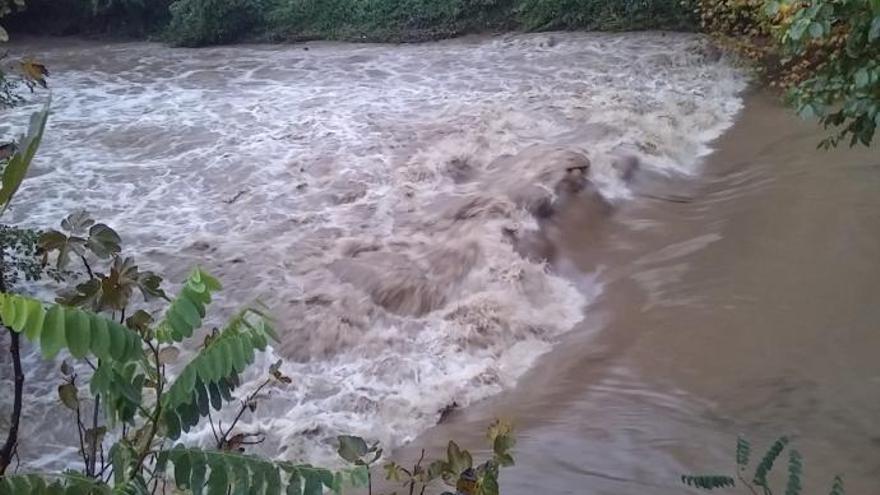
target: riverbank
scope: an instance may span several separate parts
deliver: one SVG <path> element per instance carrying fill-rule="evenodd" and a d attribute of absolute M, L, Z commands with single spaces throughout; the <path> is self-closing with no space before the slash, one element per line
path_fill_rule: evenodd
<path fill-rule="evenodd" d="M 719 139 L 699 174 L 652 185 L 652 195 L 676 199 L 635 198 L 599 237 L 583 228 L 576 203 L 562 216 L 563 250 L 581 272 L 592 271 L 598 263 L 605 290 L 589 309 L 587 322 L 564 337 L 512 390 L 459 412 L 395 454 L 403 459 L 415 458 L 421 446 L 439 454 L 448 438 L 468 440 L 467 446 L 480 450 L 479 434 L 493 417 L 511 418 L 518 429 L 517 466 L 505 471 L 501 485 L 503 494 L 681 494 L 685 491 L 678 478 L 681 473 L 733 473 L 736 434 L 745 434 L 761 449 L 782 434 L 792 435 L 805 460 L 805 492 L 822 493 L 830 489 L 832 476 L 843 473 L 848 493 L 873 493 L 880 477 L 880 406 L 880 363 L 876 360 L 878 310 L 873 297 L 880 289 L 880 216 L 878 147 L 817 151 L 814 146 L 823 131 L 815 124 L 798 119 L 772 96 L 763 93 L 749 95 L 735 125 Z"/>
<path fill-rule="evenodd" d="M 691 7 L 677 0 L 657 0 L 650 2 L 634 2 L 627 0 L 498 0 L 478 1 L 456 0 L 379 0 L 371 2 L 360 0 L 188 0 L 144 2 L 110 1 L 97 6 L 90 0 L 29 0 L 27 10 L 8 19 L 6 25 L 14 31 L 45 35 L 127 36 L 136 39 L 162 39 L 175 45 L 192 46 L 238 42 L 283 42 L 309 40 L 388 42 L 411 42 L 430 41 L 468 34 L 522 31 L 583 30 L 596 31 L 661 30 L 694 31 L 697 25 Z"/>

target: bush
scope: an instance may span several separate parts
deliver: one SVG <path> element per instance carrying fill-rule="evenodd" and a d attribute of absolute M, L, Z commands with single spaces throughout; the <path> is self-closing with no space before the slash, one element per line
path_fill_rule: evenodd
<path fill-rule="evenodd" d="M 166 31 L 166 38 L 172 45 L 189 47 L 228 43 L 238 39 L 256 25 L 261 18 L 263 3 L 258 0 L 176 0 L 170 7 L 171 21 Z"/>
<path fill-rule="evenodd" d="M 56 34 L 105 33 L 142 37 L 164 29 L 169 42 L 181 47 L 233 42 L 247 36 L 279 40 L 328 39 L 401 42 L 433 40 L 468 33 L 507 30 L 587 29 L 596 30 L 677 29 L 692 30 L 696 24 L 691 9 L 676 0 L 32 0 L 29 11 L 14 18 L 17 29 Z"/>
<path fill-rule="evenodd" d="M 520 0 L 516 10 L 520 25 L 530 30 L 571 29 L 608 30 L 664 29 L 677 30 L 691 30 L 695 24 L 695 20 L 690 10 L 684 7 L 680 0 L 618 0 L 614 1 L 592 0 Z"/>
<path fill-rule="evenodd" d="M 880 120 L 880 63 L 877 56 L 880 51 L 880 2 L 860 0 L 747 0 L 731 1 L 699 0 L 697 5 L 703 28 L 725 46 L 754 63 L 759 73 L 769 84 L 785 90 L 787 101 L 804 117 L 817 117 L 826 128 L 835 128 L 834 132 L 819 144 L 827 149 L 848 138 L 850 146 L 860 143 L 869 146 Z"/>
<path fill-rule="evenodd" d="M 18 30 L 56 35 L 90 34 L 99 33 L 141 38 L 146 36 L 167 24 L 169 17 L 168 7 L 173 0 L 28 0 L 28 9 L 16 16 L 11 21 Z"/>
<path fill-rule="evenodd" d="M 267 17 L 267 31 L 276 38 L 291 39 L 330 38 L 334 39 L 390 41 L 416 41 L 443 38 L 466 33 L 516 29 L 529 30 L 573 29 L 619 30 L 633 29 L 692 29 L 695 25 L 694 14 L 677 0 L 403 0 L 379 0 L 371 2 L 360 0 L 276 0 Z"/>
<path fill-rule="evenodd" d="M 449 37 L 467 32 L 482 31 L 497 27 L 510 12 L 511 0 L 383 0 L 372 2 L 357 0 L 278 0 L 268 15 L 267 30 L 273 37 L 288 39 L 304 39 L 319 38 L 378 41 L 422 41 Z"/>
<path fill-rule="evenodd" d="M 754 474 L 749 476 L 751 453 L 751 443 L 741 435 L 737 440 L 735 455 L 736 465 L 735 476 L 714 474 L 688 475 L 681 475 L 682 484 L 706 491 L 736 487 L 737 483 L 747 488 L 752 494 L 757 495 L 759 490 L 766 495 L 773 495 L 771 476 L 774 466 L 791 442 L 790 438 L 786 436 L 779 437 L 765 452 L 758 463 L 754 465 Z M 787 468 L 788 475 L 785 490 L 785 495 L 798 495 L 802 494 L 803 467 L 804 461 L 802 455 L 796 449 L 789 449 Z M 836 475 L 830 486 L 829 495 L 845 495 L 842 475 Z"/>

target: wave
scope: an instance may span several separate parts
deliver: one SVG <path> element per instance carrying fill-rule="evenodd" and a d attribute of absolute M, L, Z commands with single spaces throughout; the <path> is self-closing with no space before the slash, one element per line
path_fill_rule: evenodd
<path fill-rule="evenodd" d="M 13 212 L 16 220 L 38 226 L 52 225 L 72 209 L 85 207 L 122 234 L 128 250 L 173 278 L 199 262 L 228 286 L 216 305 L 218 314 L 229 314 L 236 306 L 257 296 L 274 310 L 283 339 L 252 371 L 241 390 L 248 391 L 269 362 L 280 356 L 293 384 L 272 390 L 241 428 L 272 432 L 259 448 L 270 455 L 325 463 L 333 458 L 331 440 L 339 433 L 361 434 L 392 448 L 410 440 L 437 422 L 441 410 L 453 403 L 464 406 L 511 386 L 564 333 L 574 329 L 602 287 L 595 275 L 563 278 L 552 272 L 553 242 L 542 231 L 556 204 L 571 195 L 590 195 L 590 212 L 600 221 L 631 194 L 626 181 L 635 164 L 659 174 L 695 173 L 712 140 L 727 128 L 740 108 L 745 79 L 696 35 L 661 33 L 613 35 L 569 33 L 472 38 L 403 46 L 311 43 L 308 52 L 297 46 L 246 46 L 185 50 L 144 43 L 115 44 L 40 42 L 24 47 L 53 69 L 54 110 L 42 152 Z M 61 443 L 66 438 L 47 414 L 30 427 L 36 438 Z M 34 366 L 31 395 L 53 387 L 50 366 Z M 0 125 L 0 135 L 25 124 L 28 108 L 21 108 Z M 41 467 L 66 460 L 26 445 Z M 210 428 L 189 433 L 190 442 L 210 442 Z"/>

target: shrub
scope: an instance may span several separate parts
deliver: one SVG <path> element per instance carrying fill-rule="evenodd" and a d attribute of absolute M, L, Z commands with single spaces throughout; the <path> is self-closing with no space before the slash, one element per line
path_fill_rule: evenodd
<path fill-rule="evenodd" d="M 168 7 L 172 0 L 28 0 L 28 9 L 13 19 L 16 28 L 20 30 L 57 35 L 90 34 L 97 33 L 136 37 L 145 37 L 165 25 L 169 18 Z"/>
<path fill-rule="evenodd" d="M 525 28 L 531 30 L 569 29 L 611 30 L 664 29 L 677 29 L 690 30 L 696 24 L 691 11 L 684 6 L 680 0 L 616 0 L 612 1 L 596 0 L 520 0 L 516 8 L 518 22 Z"/>
<path fill-rule="evenodd" d="M 204 45 L 228 43 L 238 39 L 258 23 L 262 15 L 262 2 L 258 0 L 178 0 L 170 5 L 171 20 L 166 32 L 166 39 L 174 45 L 191 47 Z"/>
<path fill-rule="evenodd" d="M 804 117 L 817 117 L 826 128 L 834 128 L 834 132 L 819 144 L 826 149 L 848 139 L 851 146 L 859 143 L 869 146 L 880 120 L 880 51 L 880 2 L 861 0 L 698 0 L 697 7 L 703 28 L 723 45 L 753 62 L 759 73 L 770 84 L 784 90 L 788 102 Z"/>
<path fill-rule="evenodd" d="M 735 452 L 736 470 L 735 476 L 713 474 L 691 475 L 681 475 L 681 482 L 686 485 L 707 491 L 737 487 L 737 481 L 754 495 L 759 494 L 759 489 L 765 495 L 773 495 L 772 483 L 769 478 L 776 462 L 791 442 L 788 436 L 782 436 L 777 439 L 766 451 L 754 468 L 754 474 L 748 476 L 751 453 L 751 443 L 743 437 L 738 438 Z M 797 450 L 789 449 L 787 468 L 788 475 L 785 490 L 785 495 L 798 495 L 802 494 L 803 464 L 803 457 Z M 842 476 L 838 475 L 834 477 L 830 488 L 829 495 L 845 495 Z"/>

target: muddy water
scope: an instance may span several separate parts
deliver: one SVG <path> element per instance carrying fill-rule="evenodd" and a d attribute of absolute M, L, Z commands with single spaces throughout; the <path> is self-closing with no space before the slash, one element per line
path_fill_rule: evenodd
<path fill-rule="evenodd" d="M 493 416 L 511 417 L 519 427 L 518 465 L 504 475 L 504 493 L 670 494 L 683 492 L 677 473 L 733 473 L 735 437 L 741 432 L 763 449 L 780 434 L 790 434 L 806 459 L 807 492 L 827 492 L 834 474 L 844 473 L 849 494 L 880 492 L 880 336 L 876 330 L 880 312 L 875 300 L 880 286 L 880 198 L 880 149 L 845 149 L 827 153 L 814 150 L 821 133 L 814 125 L 797 120 L 768 95 L 750 95 L 735 125 L 720 140 L 698 178 L 645 183 L 642 196 L 630 202 L 598 236 L 584 225 L 576 202 L 558 219 L 565 252 L 580 267 L 593 271 L 598 264 L 605 291 L 590 309 L 589 331 L 572 332 L 511 391 L 452 417 L 449 424 L 434 429 L 420 443 L 438 446 L 444 438 L 473 438 Z"/>
<path fill-rule="evenodd" d="M 496 415 L 512 416 L 521 430 L 518 467 L 503 479 L 511 492 L 675 493 L 678 472 L 727 467 L 734 433 L 741 430 L 763 441 L 778 430 L 803 436 L 805 454 L 822 466 L 807 471 L 823 478 L 840 469 L 866 487 L 876 473 L 876 368 L 869 328 L 876 247 L 876 173 L 869 153 L 824 155 L 813 152 L 814 130 L 792 119 L 767 98 L 753 98 L 710 157 L 711 143 L 737 119 L 745 78 L 694 36 L 648 33 L 620 35 L 563 34 L 472 38 L 414 46 L 318 44 L 174 50 L 155 44 L 109 44 L 36 40 L 13 47 L 44 60 L 53 69 L 54 115 L 39 159 L 11 214 L 14 220 L 37 226 L 51 225 L 75 207 L 85 207 L 118 229 L 141 263 L 177 280 L 196 262 L 220 276 L 228 288 L 214 306 L 217 321 L 256 296 L 271 307 L 283 337 L 245 379 L 244 394 L 260 380 L 260 368 L 280 357 L 293 384 L 272 389 L 242 427 L 270 433 L 260 452 L 281 458 L 324 462 L 332 457 L 332 439 L 339 433 L 360 434 L 399 448 L 435 424 L 447 404 L 469 405 L 417 443 L 470 434 Z M 27 354 L 28 398 L 21 453 L 27 467 L 47 469 L 71 463 L 76 441 L 54 404 L 58 372 L 32 352 Z M 24 125 L 29 108 L 3 113 L 2 134 Z M 190 432 L 187 442 L 209 443 L 208 427 Z M 619 166 L 634 158 L 640 167 L 628 181 Z M 3 362 L 3 387 L 9 379 L 8 363 Z"/>

